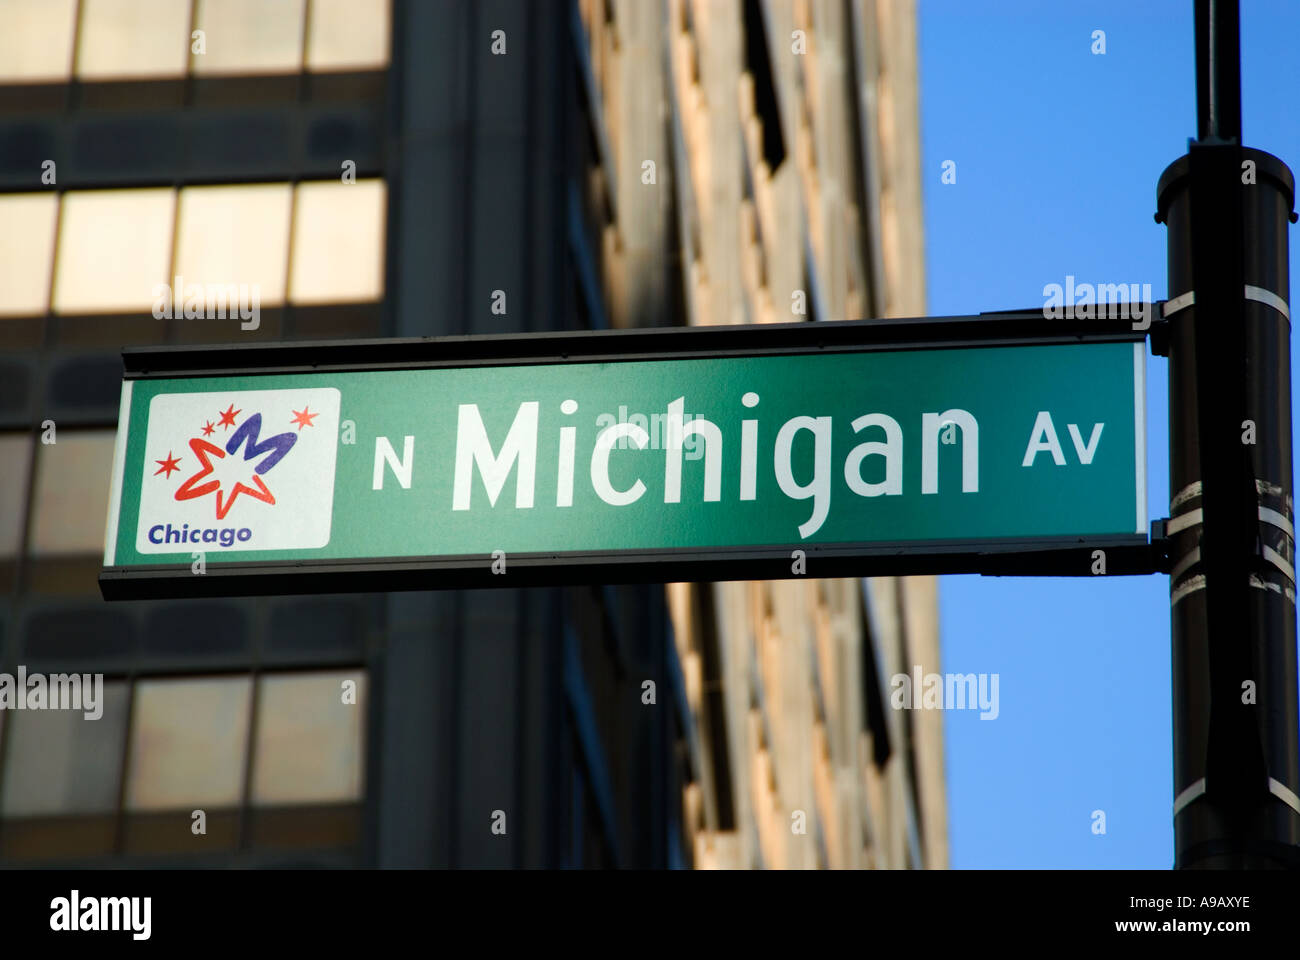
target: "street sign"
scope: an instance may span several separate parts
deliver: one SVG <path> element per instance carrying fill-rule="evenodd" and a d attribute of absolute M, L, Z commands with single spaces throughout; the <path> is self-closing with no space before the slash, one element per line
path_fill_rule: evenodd
<path fill-rule="evenodd" d="M 890 572 L 985 570 L 989 555 L 1061 557 L 1088 574 L 1086 549 L 1146 548 L 1144 340 L 1133 333 L 1008 337 L 1026 315 L 979 318 L 332 344 L 128 351 L 101 585 L 106 598 L 693 579 L 738 579 Z"/>

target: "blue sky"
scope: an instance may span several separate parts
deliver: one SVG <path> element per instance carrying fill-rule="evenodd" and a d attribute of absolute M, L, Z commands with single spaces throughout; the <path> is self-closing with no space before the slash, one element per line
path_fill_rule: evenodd
<path fill-rule="evenodd" d="M 919 32 L 928 314 L 938 315 L 1041 306 L 1043 286 L 1074 274 L 1079 282 L 1150 283 L 1154 299 L 1166 298 L 1165 227 L 1153 223 L 1156 181 L 1165 167 L 1185 152 L 1196 123 L 1192 0 L 1057 3 L 1025 0 L 919 0 Z M 958 710 L 945 715 L 951 858 L 953 867 L 1169 868 L 1173 861 L 1168 578 L 1011 579 L 952 576 L 939 583 L 943 670 L 1000 674 L 1000 717 L 992 722 Z M 1293 100 L 1300 91 L 1300 62 L 1292 47 L 1300 31 L 1300 4 L 1283 0 L 1242 0 L 1243 141 L 1300 167 L 1300 126 Z M 1147 356 L 1149 516 L 1168 516 L 1167 361 Z M 1093 835 L 1091 813 L 1106 811 L 1106 835 Z M 957 184 L 940 183 L 945 160 L 956 162 Z M 1105 31 L 1106 54 L 1091 53 L 1093 30 Z M 1297 236 L 1292 232 L 1291 272 L 1297 274 Z"/>

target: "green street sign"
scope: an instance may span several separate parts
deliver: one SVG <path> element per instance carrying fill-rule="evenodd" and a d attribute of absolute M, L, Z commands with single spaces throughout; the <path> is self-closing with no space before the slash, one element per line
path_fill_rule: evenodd
<path fill-rule="evenodd" d="M 715 329 L 703 340 L 690 331 L 489 338 L 129 352 L 122 398 L 101 586 L 106 597 L 523 585 L 583 581 L 768 578 L 921 569 L 899 559 L 944 559 L 938 570 L 981 569 L 977 559 L 992 552 L 1144 546 L 1145 534 L 1144 342 L 1133 338 L 999 345 L 913 345 L 871 342 L 887 325 L 863 323 Z"/>

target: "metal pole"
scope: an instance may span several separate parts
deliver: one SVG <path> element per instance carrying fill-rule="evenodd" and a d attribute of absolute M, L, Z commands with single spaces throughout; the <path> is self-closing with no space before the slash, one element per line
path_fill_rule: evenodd
<path fill-rule="evenodd" d="M 1238 0 L 1195 0 L 1195 16 L 1198 125 L 1197 139 L 1201 142 L 1241 140 L 1240 54 Z"/>
<path fill-rule="evenodd" d="M 1300 746 L 1297 727 L 1296 586 L 1292 491 L 1289 342 L 1288 220 L 1293 220 L 1294 179 L 1277 157 L 1241 146 L 1239 19 L 1237 0 L 1196 0 L 1198 141 L 1160 177 L 1157 219 L 1168 225 L 1170 444 L 1170 533 L 1173 701 L 1175 865 L 1180 869 L 1300 866 Z"/>

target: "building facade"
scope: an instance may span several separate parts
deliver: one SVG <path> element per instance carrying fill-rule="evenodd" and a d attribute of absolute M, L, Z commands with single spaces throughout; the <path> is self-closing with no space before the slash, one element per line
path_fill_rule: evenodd
<path fill-rule="evenodd" d="M 103 673 L 102 714 L 0 710 L 0 863 L 385 866 L 912 867 L 947 865 L 939 715 L 889 710 L 888 677 L 938 663 L 934 583 L 924 578 L 378 594 L 105 604 L 97 588 L 124 345 L 419 336 L 913 315 L 924 313 L 913 6 L 909 3 L 829 0 L 3 0 L 0 73 L 0 673 Z M 181 309 L 190 287 L 250 290 L 258 317 Z"/>

